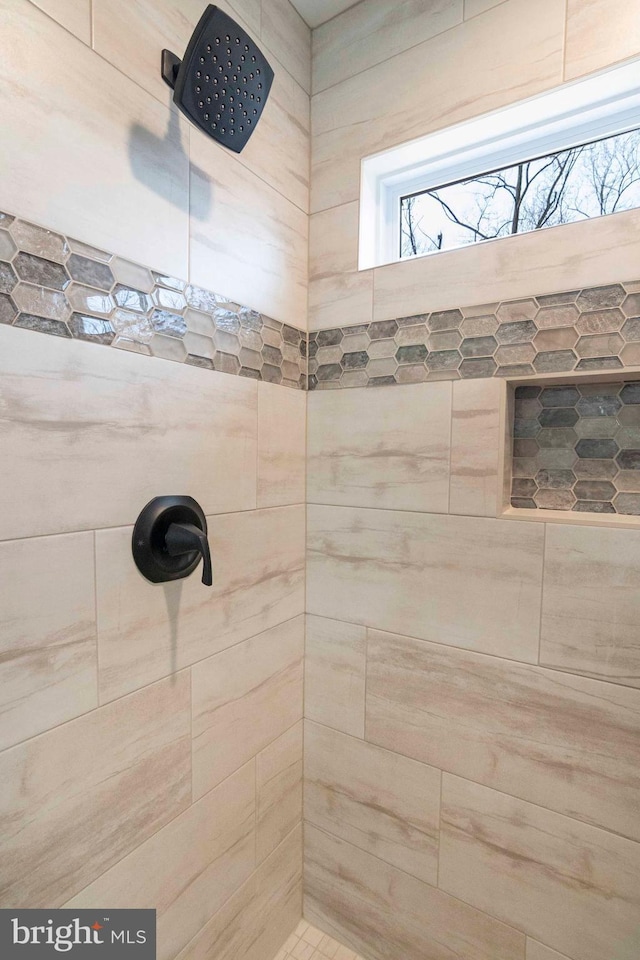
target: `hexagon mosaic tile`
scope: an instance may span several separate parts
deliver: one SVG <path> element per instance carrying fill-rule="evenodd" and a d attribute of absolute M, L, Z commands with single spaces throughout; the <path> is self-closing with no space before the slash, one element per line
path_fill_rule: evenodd
<path fill-rule="evenodd" d="M 297 389 L 306 389 L 306 333 L 208 291 L 91 247 L 5 213 L 0 213 L 0 322 L 64 338 L 78 339 L 232 374 L 270 382 Z"/>
<path fill-rule="evenodd" d="M 501 377 L 513 377 L 560 372 L 610 370 L 640 366 L 640 282 L 630 282 L 401 318 L 350 327 L 323 330 L 309 335 L 309 390 L 416 383 L 425 381 Z"/>
<path fill-rule="evenodd" d="M 419 383 L 424 381 L 523 376 L 547 373 L 609 371 L 640 367 L 640 280 L 356 325 L 307 333 L 205 290 L 0 211 L 0 323 L 71 339 L 78 339 L 226 373 L 308 390 Z"/>
<path fill-rule="evenodd" d="M 544 387 L 524 385 L 516 388 L 511 503 L 514 508 L 558 510 L 604 514 L 640 515 L 640 382 L 582 383 Z"/>

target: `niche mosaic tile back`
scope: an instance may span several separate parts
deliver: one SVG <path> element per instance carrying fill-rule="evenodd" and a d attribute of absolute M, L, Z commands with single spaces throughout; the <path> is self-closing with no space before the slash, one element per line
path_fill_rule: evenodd
<path fill-rule="evenodd" d="M 270 318 L 212 292 L 152 270 L 0 212 L 0 322 L 60 337 L 78 339 L 222 372 L 270 382 L 297 389 L 306 389 L 306 333 Z"/>
<path fill-rule="evenodd" d="M 498 377 L 514 377 L 561 372 L 611 370 L 640 365 L 640 283 L 630 282 L 444 311 L 315 332 L 309 335 L 309 390 L 350 387 L 391 385 L 429 381 Z"/>
<path fill-rule="evenodd" d="M 519 508 L 630 515 L 640 515 L 640 382 L 584 383 L 544 387 L 529 385 L 516 387 L 511 505 Z"/>

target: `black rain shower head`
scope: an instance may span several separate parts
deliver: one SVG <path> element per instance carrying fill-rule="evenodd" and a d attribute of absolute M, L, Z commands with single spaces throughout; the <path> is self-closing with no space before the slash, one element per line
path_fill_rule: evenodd
<path fill-rule="evenodd" d="M 234 20 L 214 5 L 209 5 L 197 25 L 187 47 L 183 61 L 166 49 L 162 54 L 162 77 L 174 91 L 174 102 L 183 113 L 206 134 L 237 153 L 241 152 L 257 125 L 269 95 L 274 75 L 272 68 L 256 44 Z"/>

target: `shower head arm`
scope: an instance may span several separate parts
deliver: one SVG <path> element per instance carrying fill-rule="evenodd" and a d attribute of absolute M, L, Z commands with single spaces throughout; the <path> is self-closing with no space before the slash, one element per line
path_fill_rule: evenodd
<path fill-rule="evenodd" d="M 162 53 L 161 70 L 162 77 L 171 89 L 174 89 L 179 69 L 182 61 L 177 56 L 167 49 L 163 49 Z"/>

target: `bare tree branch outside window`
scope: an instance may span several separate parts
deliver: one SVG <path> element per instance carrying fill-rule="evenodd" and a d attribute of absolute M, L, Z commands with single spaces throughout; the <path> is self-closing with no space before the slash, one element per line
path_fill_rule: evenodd
<path fill-rule="evenodd" d="M 436 251 L 605 215 L 640 206 L 640 130 L 636 130 L 448 185 L 403 198 L 401 202 L 401 258 L 410 257 Z"/>

